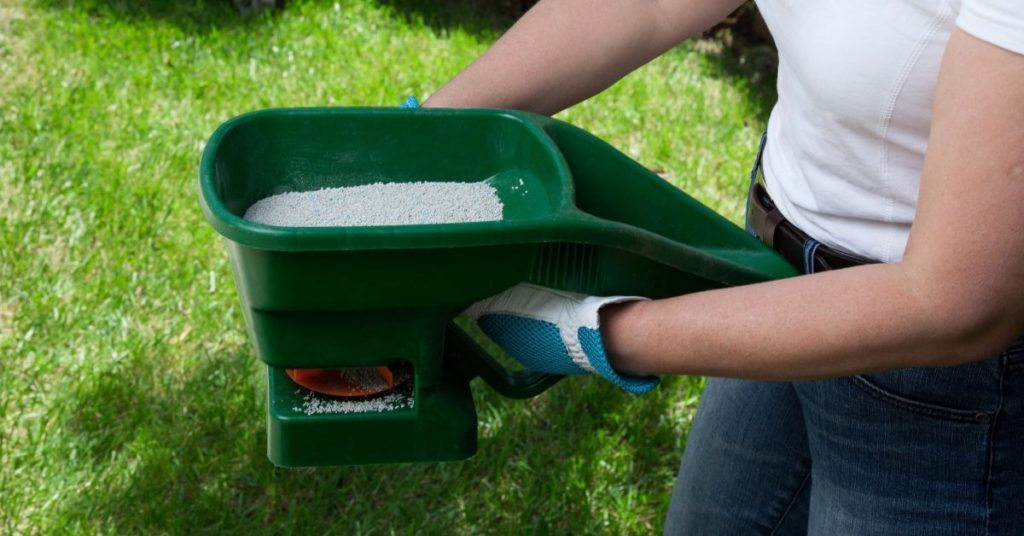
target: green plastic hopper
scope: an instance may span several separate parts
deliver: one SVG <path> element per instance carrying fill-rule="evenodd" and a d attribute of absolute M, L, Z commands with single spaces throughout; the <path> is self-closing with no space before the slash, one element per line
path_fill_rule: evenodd
<path fill-rule="evenodd" d="M 469 305 L 524 281 L 593 295 L 630 294 L 656 298 L 795 275 L 795 271 L 780 257 L 745 232 L 597 138 L 569 124 L 538 115 L 502 110 L 315 109 L 264 110 L 236 117 L 221 125 L 206 145 L 200 172 L 201 205 L 208 222 L 225 238 L 245 319 L 259 358 L 268 365 L 268 456 L 274 464 L 287 467 L 464 459 L 476 452 L 476 414 L 468 383 L 478 376 L 504 395 L 523 398 L 538 394 L 560 378 L 531 372 L 506 370 L 451 320 Z M 492 222 L 394 226 L 291 228 L 253 224 L 240 217 L 257 200 L 277 193 L 398 181 L 486 181 L 496 189 L 504 205 L 504 219 Z M 360 367 L 386 364 L 398 360 L 412 365 L 411 407 L 373 412 L 306 415 L 300 407 L 308 393 L 288 379 L 284 369 Z"/>

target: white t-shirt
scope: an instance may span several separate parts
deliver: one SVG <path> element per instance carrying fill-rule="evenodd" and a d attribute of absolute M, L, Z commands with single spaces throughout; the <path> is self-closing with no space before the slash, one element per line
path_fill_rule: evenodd
<path fill-rule="evenodd" d="M 799 2 L 792 0 L 760 0 L 756 1 L 779 48 L 778 101 L 770 116 L 764 162 L 767 189 L 784 216 L 798 227 L 828 246 L 886 263 L 901 260 L 915 211 L 922 166 L 930 128 L 932 100 L 943 50 L 955 25 L 978 38 L 1024 55 L 1024 0 L 822 0 Z"/>

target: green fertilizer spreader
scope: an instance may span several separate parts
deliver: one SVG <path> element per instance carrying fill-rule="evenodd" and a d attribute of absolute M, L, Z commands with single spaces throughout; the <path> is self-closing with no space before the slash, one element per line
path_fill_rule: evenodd
<path fill-rule="evenodd" d="M 477 417 L 468 383 L 478 376 L 505 396 L 521 398 L 537 395 L 560 379 L 546 374 L 507 370 L 451 320 L 469 305 L 524 281 L 594 295 L 627 294 L 656 298 L 795 275 L 795 271 L 780 257 L 745 232 L 597 138 L 569 124 L 538 115 L 500 110 L 319 109 L 269 109 L 235 117 L 218 128 L 205 148 L 200 171 L 201 208 L 210 224 L 225 238 L 246 323 L 258 356 L 268 365 L 268 456 L 274 464 L 288 467 L 452 460 L 469 458 L 477 450 Z M 496 189 L 505 209 L 502 221 L 371 227 L 277 227 L 250 223 L 241 217 L 256 200 L 278 193 L 394 181 L 485 181 Z M 307 414 L 300 409 L 307 392 L 292 382 L 284 369 L 371 367 L 398 361 L 412 367 L 412 407 L 361 413 Z"/>

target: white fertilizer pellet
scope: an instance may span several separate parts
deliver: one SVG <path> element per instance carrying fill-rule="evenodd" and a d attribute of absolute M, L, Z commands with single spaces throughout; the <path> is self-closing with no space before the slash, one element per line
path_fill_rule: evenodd
<path fill-rule="evenodd" d="M 394 391 L 381 396 L 368 399 L 350 400 L 324 397 L 309 391 L 303 399 L 302 407 L 293 407 L 293 411 L 300 411 L 306 415 L 324 414 L 382 412 L 413 408 L 414 400 L 410 392 L 400 391 Z"/>
<path fill-rule="evenodd" d="M 281 193 L 259 200 L 248 208 L 244 216 L 246 220 L 256 223 L 286 227 L 373 226 L 454 223 L 493 221 L 502 220 L 503 205 L 494 188 L 488 184 L 480 182 L 465 183 L 451 182 L 395 182 L 323 189 L 314 191 Z"/>

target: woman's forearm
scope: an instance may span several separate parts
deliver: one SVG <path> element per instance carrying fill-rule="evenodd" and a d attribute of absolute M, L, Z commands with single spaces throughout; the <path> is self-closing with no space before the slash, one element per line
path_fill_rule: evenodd
<path fill-rule="evenodd" d="M 897 368 L 954 364 L 1000 351 L 1009 343 L 1004 332 L 991 337 L 954 301 L 935 291 L 932 283 L 917 284 L 909 266 L 878 264 L 753 285 L 697 293 L 664 300 L 631 303 L 602 309 L 602 331 L 612 364 L 620 371 L 637 374 L 668 373 L 787 380 L 825 378 Z"/>
<path fill-rule="evenodd" d="M 675 0 L 638 2 L 621 0 L 544 0 L 530 10 L 487 52 L 461 73 L 427 99 L 424 107 L 491 107 L 527 110 L 551 115 L 593 95 L 669 48 L 720 20 L 741 3 L 736 0 Z"/>

